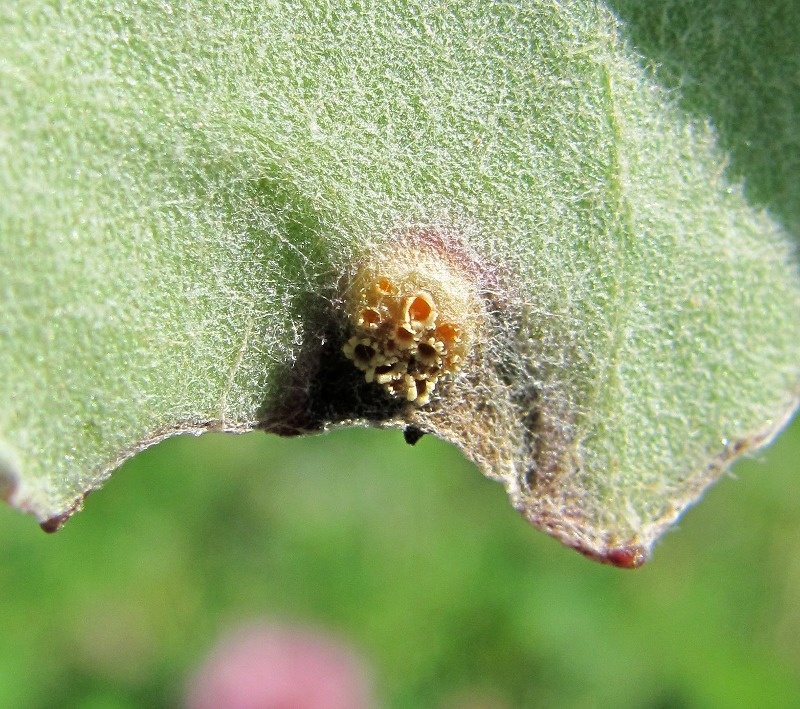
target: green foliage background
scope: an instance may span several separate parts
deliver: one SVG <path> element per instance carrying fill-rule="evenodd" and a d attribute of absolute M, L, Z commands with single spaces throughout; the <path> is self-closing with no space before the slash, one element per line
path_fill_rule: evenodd
<path fill-rule="evenodd" d="M 512 707 L 789 707 L 800 694 L 800 621 L 796 595 L 800 582 L 800 490 L 796 483 L 800 446 L 800 426 L 796 423 L 761 460 L 736 466 L 737 481 L 724 480 L 660 543 L 651 562 L 633 573 L 593 564 L 531 528 L 508 507 L 502 487 L 485 479 L 453 449 L 429 437 L 406 447 L 399 432 L 350 430 L 306 439 L 281 439 L 256 433 L 243 436 L 212 435 L 169 440 L 126 464 L 55 537 L 42 534 L 28 517 L 0 508 L 0 707 L 71 706 L 111 709 L 177 705 L 186 676 L 228 626 L 253 617 L 280 618 L 321 625 L 340 634 L 371 662 L 384 706 L 393 709 L 443 707 L 454 694 L 493 693 Z"/>

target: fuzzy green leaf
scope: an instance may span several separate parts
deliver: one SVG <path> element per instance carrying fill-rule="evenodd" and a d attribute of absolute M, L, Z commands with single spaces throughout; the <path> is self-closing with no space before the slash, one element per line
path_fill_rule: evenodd
<path fill-rule="evenodd" d="M 291 434 L 350 423 L 405 427 L 411 438 L 426 430 L 453 442 L 487 474 L 505 484 L 514 505 L 536 525 L 592 557 L 626 567 L 640 564 L 661 532 L 739 455 L 768 441 L 792 412 L 800 386 L 800 284 L 784 227 L 747 199 L 706 116 L 689 114 L 644 68 L 611 12 L 594 2 L 347 2 L 89 2 L 64 5 L 25 0 L 0 8 L 0 275 L 1 281 L 0 464 L 5 498 L 55 529 L 125 457 L 176 432 L 262 428 Z M 439 386 L 429 405 L 407 405 L 367 382 L 341 351 L 349 331 L 340 288 L 362 259 L 381 253 L 412 260 L 416 233 L 427 233 L 474 284 L 485 308 L 473 350 L 458 375 Z"/>

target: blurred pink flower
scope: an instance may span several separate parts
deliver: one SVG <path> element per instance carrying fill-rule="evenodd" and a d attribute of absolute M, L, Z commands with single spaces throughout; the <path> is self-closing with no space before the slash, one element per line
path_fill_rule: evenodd
<path fill-rule="evenodd" d="M 321 631 L 288 626 L 257 623 L 240 628 L 222 639 L 189 682 L 186 697 L 186 709 L 375 709 L 370 683 L 362 661 L 340 642 Z"/>

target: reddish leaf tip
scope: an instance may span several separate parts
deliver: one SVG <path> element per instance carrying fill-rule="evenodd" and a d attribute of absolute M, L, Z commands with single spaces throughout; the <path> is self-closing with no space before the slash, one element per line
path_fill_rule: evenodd
<path fill-rule="evenodd" d="M 81 497 L 77 499 L 71 508 L 40 523 L 40 528 L 45 532 L 49 534 L 59 531 L 72 516 L 83 508 L 84 501 L 92 491 L 88 490 Z"/>
<path fill-rule="evenodd" d="M 642 546 L 632 546 L 629 547 L 613 549 L 607 552 L 603 561 L 619 568 L 632 569 L 638 568 L 644 564 L 647 559 L 647 552 Z"/>
<path fill-rule="evenodd" d="M 646 548 L 640 545 L 632 544 L 627 546 L 614 548 L 601 552 L 595 550 L 578 547 L 574 547 L 579 553 L 600 563 L 606 564 L 625 569 L 636 569 L 642 566 L 648 560 L 648 553 Z"/>

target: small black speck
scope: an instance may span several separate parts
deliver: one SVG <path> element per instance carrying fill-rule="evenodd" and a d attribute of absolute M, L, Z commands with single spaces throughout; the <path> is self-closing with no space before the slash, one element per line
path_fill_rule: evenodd
<path fill-rule="evenodd" d="M 425 435 L 423 431 L 417 427 L 413 425 L 408 425 L 403 432 L 404 439 L 406 443 L 413 446 Z"/>

